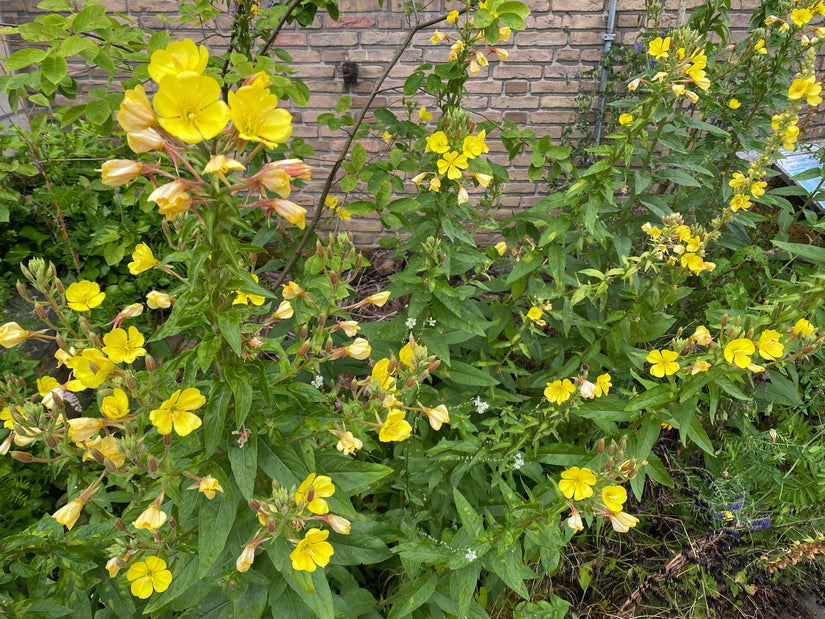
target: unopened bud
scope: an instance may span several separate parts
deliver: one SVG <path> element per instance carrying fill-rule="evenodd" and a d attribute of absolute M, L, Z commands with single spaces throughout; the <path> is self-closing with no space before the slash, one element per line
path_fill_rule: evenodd
<path fill-rule="evenodd" d="M 350 390 L 354 392 L 357 391 L 358 387 L 358 383 L 357 379 L 353 378 L 351 382 Z"/>
<path fill-rule="evenodd" d="M 277 526 L 275 521 L 273 520 L 267 520 L 267 524 L 266 525 L 267 531 L 271 534 L 275 533 Z"/>
<path fill-rule="evenodd" d="M 609 456 L 613 456 L 615 453 L 617 449 L 617 445 L 615 441 L 611 441 L 611 443 L 609 447 L 608 448 L 607 452 Z"/>
<path fill-rule="evenodd" d="M 148 354 L 144 356 L 144 361 L 145 367 L 148 372 L 154 372 L 156 369 L 156 364 L 152 356 Z"/>
<path fill-rule="evenodd" d="M 250 500 L 249 499 L 248 505 L 251 510 L 256 512 L 260 509 L 261 505 L 259 501 L 254 499 Z"/>
<path fill-rule="evenodd" d="M 305 325 L 301 328 L 300 332 L 299 337 L 303 340 L 307 338 L 308 334 L 308 327 Z"/>
<path fill-rule="evenodd" d="M 176 528 L 176 522 L 174 518 L 170 517 L 169 517 L 167 522 L 172 529 Z"/>
<path fill-rule="evenodd" d="M 440 360 L 435 360 L 428 366 L 426 371 L 427 373 L 431 373 L 437 369 L 440 365 Z"/>
<path fill-rule="evenodd" d="M 91 333 L 92 331 L 91 327 L 88 321 L 85 317 L 81 316 L 79 320 L 80 326 L 82 331 L 87 334 Z"/>
<path fill-rule="evenodd" d="M 325 344 L 325 352 L 326 354 L 330 354 L 333 348 L 333 342 L 331 338 L 328 338 Z"/>
<path fill-rule="evenodd" d="M 327 318 L 325 314 L 321 313 L 318 318 L 318 323 L 320 327 L 324 327 Z"/>
<path fill-rule="evenodd" d="M 44 308 L 40 305 L 36 305 L 35 307 L 35 311 L 37 315 L 41 320 L 46 321 L 48 320 L 48 315 Z"/>
<path fill-rule="evenodd" d="M 623 435 L 620 440 L 619 447 L 619 448 L 622 452 L 626 449 L 627 441 L 627 435 Z"/>
<path fill-rule="evenodd" d="M 157 460 L 152 456 L 147 456 L 147 470 L 153 477 L 156 472 L 158 467 Z"/>
<path fill-rule="evenodd" d="M 138 385 L 136 379 L 131 375 L 127 375 L 125 379 L 125 383 L 128 388 L 130 391 L 134 391 L 137 389 Z"/>
<path fill-rule="evenodd" d="M 741 322 L 741 316 L 737 316 L 737 317 L 734 323 L 734 326 L 739 326 Z"/>
<path fill-rule="evenodd" d="M 334 257 L 334 254 L 333 249 L 330 245 L 327 250 L 327 259 L 330 261 L 332 261 Z"/>
<path fill-rule="evenodd" d="M 15 284 L 19 295 L 25 300 L 31 302 L 31 299 L 28 294 L 26 285 L 19 281 Z"/>
<path fill-rule="evenodd" d="M 165 434 L 163 437 L 163 443 L 165 447 L 167 447 L 171 446 L 172 440 L 172 435 L 170 432 L 169 434 Z"/>
<path fill-rule="evenodd" d="M 816 347 L 814 346 L 808 346 L 801 351 L 801 354 L 809 354 L 814 351 Z"/>
<path fill-rule="evenodd" d="M 599 441 L 598 448 L 598 452 L 600 455 L 604 453 L 605 447 L 605 442 L 603 438 Z"/>
<path fill-rule="evenodd" d="M 103 465 L 104 463 L 105 458 L 103 454 L 97 449 L 92 449 L 91 454 L 94 459 L 98 464 Z"/>
<path fill-rule="evenodd" d="M 355 267 L 356 269 L 360 269 L 363 263 L 363 258 L 362 254 L 359 253 L 355 261 Z"/>
<path fill-rule="evenodd" d="M 117 529 L 121 531 L 125 531 L 126 527 L 122 520 L 118 518 L 118 519 L 115 520 L 115 525 Z"/>
<path fill-rule="evenodd" d="M 725 328 L 727 324 L 728 320 L 728 315 L 726 314 L 724 314 L 721 321 L 721 328 Z"/>
<path fill-rule="evenodd" d="M 334 272 L 330 272 L 329 277 L 330 283 L 334 286 L 338 284 L 339 280 L 337 273 L 333 271 Z"/>
<path fill-rule="evenodd" d="M 612 467 L 613 463 L 613 458 L 611 457 L 609 458 L 608 458 L 605 464 L 605 469 L 608 470 Z"/>
<path fill-rule="evenodd" d="M 45 441 L 49 448 L 54 449 L 61 443 L 53 434 L 49 433 L 44 433 L 43 436 Z"/>
<path fill-rule="evenodd" d="M 55 278 L 55 285 L 60 295 L 65 296 L 65 288 L 62 282 L 59 278 Z"/>
<path fill-rule="evenodd" d="M 299 349 L 296 356 L 298 357 L 302 357 L 306 356 L 306 355 L 309 350 L 310 346 L 308 342 L 304 342 Z"/>
<path fill-rule="evenodd" d="M 167 221 L 163 220 L 161 225 L 163 234 L 168 237 L 171 233 L 170 227 Z"/>
<path fill-rule="evenodd" d="M 10 456 L 14 459 L 24 463 L 29 463 L 33 461 L 33 456 L 27 452 L 19 451 L 13 451 Z"/>
<path fill-rule="evenodd" d="M 406 382 L 405 384 L 407 388 L 409 388 L 415 385 L 416 381 L 415 377 L 413 377 L 411 376 Z"/>
<path fill-rule="evenodd" d="M 323 247 L 322 244 L 319 239 L 316 242 L 316 253 L 319 259 L 324 257 Z"/>
<path fill-rule="evenodd" d="M 117 467 L 111 460 L 107 459 L 106 458 L 103 464 L 107 472 L 112 473 L 116 473 L 117 471 Z"/>
<path fill-rule="evenodd" d="M 65 340 L 62 336 L 58 334 L 55 338 L 55 341 L 60 350 L 68 350 L 68 346 Z"/>
<path fill-rule="evenodd" d="M 90 333 L 89 336 L 92 343 L 94 347 L 99 349 L 103 347 L 103 344 L 99 337 L 96 333 Z"/>

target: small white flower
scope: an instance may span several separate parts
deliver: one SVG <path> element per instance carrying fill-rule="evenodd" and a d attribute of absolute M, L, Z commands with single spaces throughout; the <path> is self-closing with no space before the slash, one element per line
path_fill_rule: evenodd
<path fill-rule="evenodd" d="M 417 322 L 415 318 L 410 317 L 406 319 L 405 324 L 407 328 L 407 329 L 412 330 L 415 326 Z"/>
<path fill-rule="evenodd" d="M 477 555 L 475 551 L 471 549 L 468 549 L 465 554 L 465 559 L 471 562 L 475 560 L 477 557 Z"/>
<path fill-rule="evenodd" d="M 433 317 L 429 317 L 426 322 L 428 327 L 433 327 L 436 325 L 436 321 Z"/>
<path fill-rule="evenodd" d="M 489 407 L 489 405 L 487 402 L 481 400 L 481 399 L 478 395 L 473 402 L 476 408 L 476 412 L 479 414 L 484 414 Z"/>
<path fill-rule="evenodd" d="M 322 375 L 319 374 L 315 376 L 315 377 L 311 382 L 311 383 L 315 388 L 320 389 L 324 386 L 324 379 Z"/>
<path fill-rule="evenodd" d="M 525 464 L 523 453 L 519 452 L 514 456 L 513 469 L 518 470 L 523 467 Z"/>

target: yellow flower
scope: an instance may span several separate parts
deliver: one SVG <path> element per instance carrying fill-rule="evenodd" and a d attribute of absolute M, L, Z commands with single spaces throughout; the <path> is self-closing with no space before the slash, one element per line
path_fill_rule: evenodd
<path fill-rule="evenodd" d="M 203 171 L 204 174 L 224 174 L 230 170 L 242 171 L 245 170 L 245 166 L 241 163 L 233 159 L 227 157 L 221 154 L 219 154 L 212 157 L 204 168 Z"/>
<path fill-rule="evenodd" d="M 386 421 L 381 426 L 379 434 L 379 440 L 383 442 L 400 441 L 406 440 L 411 435 L 412 427 L 405 419 L 405 412 L 398 408 L 389 410 Z"/>
<path fill-rule="evenodd" d="M 610 521 L 613 528 L 616 532 L 623 533 L 627 532 L 639 522 L 639 519 L 623 511 L 613 512 L 611 510 L 610 517 Z"/>
<path fill-rule="evenodd" d="M 568 400 L 575 391 L 575 387 L 569 379 L 562 380 L 557 380 L 552 382 L 548 382 L 545 390 L 544 391 L 544 395 L 550 403 L 556 404 L 560 404 Z"/>
<path fill-rule="evenodd" d="M 681 258 L 681 266 L 692 271 L 693 273 L 698 275 L 700 273 L 704 270 L 704 262 L 701 257 L 694 253 L 685 253 Z"/>
<path fill-rule="evenodd" d="M 127 394 L 119 388 L 115 388 L 112 394 L 103 398 L 100 408 L 102 414 L 111 419 L 121 419 L 125 417 L 129 414 L 129 402 Z"/>
<path fill-rule="evenodd" d="M 273 315 L 277 319 L 286 319 L 290 318 L 294 315 L 294 311 L 289 301 L 282 301 L 276 310 Z"/>
<path fill-rule="evenodd" d="M 351 455 L 357 450 L 363 447 L 362 441 L 354 436 L 351 432 L 347 431 L 340 434 L 338 443 L 336 445 L 336 449 L 346 455 Z"/>
<path fill-rule="evenodd" d="M 607 395 L 612 384 L 610 374 L 606 373 L 599 376 L 596 380 L 596 397 L 600 397 L 603 395 Z"/>
<path fill-rule="evenodd" d="M 767 182 L 761 181 L 756 181 L 750 184 L 750 191 L 754 199 L 758 199 L 765 194 L 767 186 Z"/>
<path fill-rule="evenodd" d="M 581 377 L 577 380 L 580 382 L 580 392 L 582 396 L 587 399 L 592 399 L 596 397 L 597 385 Z"/>
<path fill-rule="evenodd" d="M 784 354 L 784 345 L 780 342 L 781 334 L 774 330 L 768 329 L 761 334 L 759 339 L 755 344 L 761 358 L 770 361 L 776 360 Z"/>
<path fill-rule="evenodd" d="M 742 194 L 734 195 L 730 202 L 731 209 L 735 212 L 741 209 L 748 210 L 752 205 L 749 196 Z"/>
<path fill-rule="evenodd" d="M 59 382 L 54 378 L 50 376 L 45 376 L 36 380 L 37 391 L 41 397 L 45 397 L 47 395 L 56 388 L 60 386 Z"/>
<path fill-rule="evenodd" d="M 262 296 L 250 293 L 244 293 L 240 290 L 236 290 L 237 295 L 232 305 L 239 304 L 247 305 L 251 302 L 254 306 L 261 306 L 266 302 L 266 298 Z M 251 274 L 251 276 L 256 283 L 260 280 L 256 274 Z"/>
<path fill-rule="evenodd" d="M 230 114 L 229 109 L 225 103 L 220 100 L 221 92 L 219 83 L 213 78 L 186 71 L 178 76 L 168 75 L 162 79 L 158 93 L 154 96 L 154 108 L 158 115 L 160 125 L 172 135 L 186 142 L 196 143 L 213 138 L 226 128 Z"/>
<path fill-rule="evenodd" d="M 813 17 L 814 13 L 810 9 L 806 8 L 799 8 L 793 10 L 791 14 L 791 20 L 798 26 L 802 26 L 808 23 Z"/>
<path fill-rule="evenodd" d="M 619 116 L 619 124 L 623 126 L 626 125 L 630 124 L 633 120 L 633 115 L 628 113 L 624 113 Z"/>
<path fill-rule="evenodd" d="M 97 283 L 85 280 L 73 283 L 66 289 L 66 300 L 70 309 L 79 312 L 86 312 L 100 305 L 105 297 L 105 293 L 100 292 L 100 288 Z"/>
<path fill-rule="evenodd" d="M 671 38 L 667 37 L 664 39 L 658 37 L 650 42 L 647 54 L 652 56 L 657 60 L 668 57 L 668 52 L 671 47 Z"/>
<path fill-rule="evenodd" d="M 613 512 L 617 512 L 621 511 L 623 506 L 627 499 L 627 492 L 622 486 L 616 485 L 612 485 L 602 488 L 602 501 L 607 508 Z"/>
<path fill-rule="evenodd" d="M 572 529 L 577 532 L 582 531 L 584 527 L 580 511 L 574 510 L 569 517 L 566 522 L 568 527 Z"/>
<path fill-rule="evenodd" d="M 264 143 L 267 147 L 272 148 L 287 141 L 292 133 L 291 114 L 283 109 L 277 108 L 278 98 L 266 88 L 251 86 L 243 86 L 237 92 L 228 92 L 229 111 L 232 121 L 241 138 L 246 140 Z"/>
<path fill-rule="evenodd" d="M 167 309 L 174 303 L 174 298 L 170 295 L 156 291 L 150 291 L 147 295 L 146 299 L 147 305 L 150 309 Z"/>
<path fill-rule="evenodd" d="M 797 321 L 791 329 L 794 334 L 798 336 L 807 336 L 815 334 L 816 330 L 814 326 L 806 319 L 802 318 Z"/>
<path fill-rule="evenodd" d="M 485 188 L 489 186 L 489 184 L 493 179 L 493 177 L 489 175 L 481 173 L 476 173 L 473 175 L 475 179 L 479 184 L 479 185 Z"/>
<path fill-rule="evenodd" d="M 765 40 L 763 39 L 759 39 L 754 46 L 754 51 L 762 55 L 767 54 L 767 50 L 765 47 Z"/>
<path fill-rule="evenodd" d="M 485 142 L 486 134 L 486 130 L 482 130 L 478 136 L 469 135 L 464 139 L 462 149 L 464 154 L 468 159 L 480 156 L 481 154 L 488 153 L 489 149 Z"/>
<path fill-rule="evenodd" d="M 96 349 L 84 349 L 81 353 L 66 361 L 65 365 L 72 370 L 74 378 L 67 383 L 67 388 L 74 392 L 81 391 L 88 388 L 97 389 L 114 369 L 114 363 L 105 357 L 101 351 Z"/>
<path fill-rule="evenodd" d="M 411 367 L 413 363 L 414 359 L 414 352 L 413 348 L 409 342 L 400 349 L 399 354 L 399 359 L 402 364 L 407 367 Z"/>
<path fill-rule="evenodd" d="M 821 83 L 815 82 L 815 76 L 804 80 L 796 78 L 790 87 L 788 97 L 792 100 L 796 100 L 805 97 L 808 105 L 815 106 L 822 102 L 822 98 L 819 96 L 822 88 Z"/>
<path fill-rule="evenodd" d="M 147 199 L 150 202 L 155 202 L 159 207 L 159 213 L 165 216 L 166 220 L 170 221 L 190 208 L 192 203 L 191 197 L 186 191 L 185 185 L 179 180 L 176 180 L 160 186 L 153 190 Z"/>
<path fill-rule="evenodd" d="M 696 329 L 694 333 L 690 338 L 697 344 L 703 346 L 709 346 L 712 342 L 712 337 L 708 329 L 704 326 L 699 325 Z"/>
<path fill-rule="evenodd" d="M 117 117 L 118 122 L 127 133 L 136 133 L 149 129 L 155 125 L 157 120 L 156 116 L 146 95 L 142 85 L 137 85 L 134 89 L 128 90 L 125 93 L 118 112 Z"/>
<path fill-rule="evenodd" d="M 731 109 L 738 109 L 741 105 L 739 101 L 735 98 L 731 98 L 728 103 L 728 107 Z"/>
<path fill-rule="evenodd" d="M 278 194 L 282 198 L 287 199 L 291 192 L 291 187 L 290 182 L 291 178 L 287 172 L 282 168 L 267 163 L 256 176 L 259 181 L 268 189 L 273 192 Z"/>
<path fill-rule="evenodd" d="M 442 158 L 437 161 L 438 170 L 439 174 L 446 174 L 449 179 L 456 180 L 462 176 L 461 170 L 466 169 L 468 165 L 467 157 L 464 153 L 460 154 L 456 151 L 451 151 L 444 154 Z"/>
<path fill-rule="evenodd" d="M 142 347 L 145 340 L 144 336 L 134 326 L 130 326 L 128 332 L 121 328 L 117 328 L 104 335 L 103 339 L 105 346 L 101 349 L 113 362 L 117 363 L 124 362 L 128 364 L 132 363 L 140 356 L 146 356 L 146 350 Z"/>
<path fill-rule="evenodd" d="M 390 298 L 391 294 L 389 291 L 382 291 L 382 292 L 371 295 L 367 298 L 367 302 L 378 307 L 381 307 L 386 304 L 387 300 Z"/>
<path fill-rule="evenodd" d="M 286 300 L 290 300 L 298 297 L 302 295 L 303 291 L 299 285 L 296 282 L 292 281 L 287 284 L 282 285 L 282 295 Z"/>
<path fill-rule="evenodd" d="M 439 31 L 440 30 L 435 30 L 434 34 L 429 40 L 432 44 L 436 44 L 441 42 L 448 38 L 447 36 Z"/>
<path fill-rule="evenodd" d="M 101 181 L 104 185 L 114 187 L 121 186 L 126 184 L 141 174 L 142 170 L 142 165 L 137 162 L 128 160 L 116 159 L 104 162 L 101 167 L 102 176 Z"/>
<path fill-rule="evenodd" d="M 0 345 L 8 349 L 16 346 L 27 339 L 29 335 L 28 331 L 22 328 L 15 322 L 9 322 L 0 326 Z"/>
<path fill-rule="evenodd" d="M 581 468 L 574 466 L 561 473 L 561 480 L 558 485 L 565 497 L 577 501 L 587 498 L 593 495 L 593 490 L 592 486 L 596 484 L 596 478 L 592 471 L 588 468 Z"/>
<path fill-rule="evenodd" d="M 494 247 L 499 255 L 499 256 L 503 256 L 506 252 L 507 250 L 507 246 L 506 242 L 502 241 L 500 241 L 494 245 Z"/>
<path fill-rule="evenodd" d="M 150 422 L 157 427 L 159 433 L 165 435 L 171 433 L 173 426 L 176 433 L 180 436 L 184 436 L 199 428 L 202 424 L 202 420 L 196 415 L 190 412 L 203 406 L 206 400 L 197 388 L 189 388 L 182 390 L 178 390 L 157 409 L 150 412 Z"/>
<path fill-rule="evenodd" d="M 169 43 L 165 49 L 153 51 L 148 69 L 149 74 L 156 83 L 160 84 L 166 75 L 177 76 L 185 72 L 193 72 L 200 75 L 207 66 L 209 55 L 207 49 L 203 46 L 198 47 L 190 38 L 182 41 L 176 41 Z"/>
<path fill-rule="evenodd" d="M 363 338 L 358 338 L 352 343 L 344 348 L 346 355 L 355 359 L 364 360 L 368 358 L 371 352 L 371 348 L 367 340 Z"/>
<path fill-rule="evenodd" d="M 444 131 L 437 131 L 428 137 L 425 149 L 425 152 L 434 152 L 438 154 L 446 153 L 449 149 L 449 145 L 447 137 Z"/>
<path fill-rule="evenodd" d="M 483 52 L 477 51 L 474 56 L 477 63 L 480 67 L 484 67 L 488 66 L 488 61 Z"/>
<path fill-rule="evenodd" d="M 167 514 L 161 510 L 158 506 L 153 503 L 145 510 L 140 515 L 132 524 L 136 529 L 146 529 L 153 532 L 163 526 L 167 520 Z"/>
<path fill-rule="evenodd" d="M 135 248 L 132 255 L 132 261 L 128 265 L 129 270 L 132 275 L 137 275 L 145 271 L 153 268 L 159 264 L 159 260 L 155 258 L 150 247 L 144 243 L 140 243 Z"/>
<path fill-rule="evenodd" d="M 393 141 L 394 137 L 395 136 L 388 131 L 384 131 L 383 135 L 382 133 L 382 138 L 385 143 L 389 144 Z"/>
<path fill-rule="evenodd" d="M 424 408 L 425 412 L 429 420 L 430 424 L 434 431 L 439 431 L 443 423 L 449 423 L 450 419 L 448 410 L 445 404 L 441 404 L 434 408 Z"/>
<path fill-rule="evenodd" d="M 459 185 L 459 188 L 457 196 L 457 204 L 461 204 L 465 203 L 469 201 L 469 195 L 466 189 L 463 185 Z"/>
<path fill-rule="evenodd" d="M 421 106 L 418 112 L 419 120 L 421 122 L 431 121 L 433 117 L 431 113 L 427 111 L 425 106 Z"/>
<path fill-rule="evenodd" d="M 741 368 L 748 368 L 751 364 L 751 355 L 755 352 L 756 348 L 753 342 L 747 338 L 739 338 L 731 341 L 727 344 L 724 350 L 724 357 L 727 362 L 735 365 Z"/>
<path fill-rule="evenodd" d="M 378 381 L 380 390 L 381 389 L 386 391 L 395 390 L 396 379 L 390 374 L 389 370 L 390 360 L 387 358 L 383 358 L 374 364 L 371 374 L 371 379 Z"/>
<path fill-rule="evenodd" d="M 528 311 L 526 315 L 528 319 L 533 321 L 537 321 L 541 319 L 542 315 L 542 310 L 536 306 L 532 306 Z"/>
<path fill-rule="evenodd" d="M 631 91 L 635 91 L 642 82 L 642 78 L 637 78 L 628 83 L 628 90 Z"/>
<path fill-rule="evenodd" d="M 345 535 L 349 535 L 351 531 L 351 522 L 345 518 L 332 514 L 327 517 L 327 521 L 331 528 L 337 533 Z"/>
<path fill-rule="evenodd" d="M 706 361 L 701 359 L 696 361 L 693 365 L 688 368 L 691 375 L 695 375 L 699 373 L 704 372 L 710 369 L 711 365 Z"/>
<path fill-rule="evenodd" d="M 329 531 L 317 529 L 310 529 L 290 555 L 293 569 L 300 571 L 314 572 L 317 566 L 324 567 L 328 564 L 331 557 L 334 553 L 332 545 L 325 541 L 329 535 Z"/>
<path fill-rule="evenodd" d="M 131 583 L 131 593 L 140 599 L 146 599 L 150 597 L 154 591 L 161 593 L 167 590 L 172 580 L 172 575 L 170 571 L 166 569 L 166 562 L 156 556 L 147 556 L 145 561 L 134 563 L 127 572 L 127 578 Z"/>
<path fill-rule="evenodd" d="M 511 35 L 511 31 L 510 27 L 505 26 L 499 28 L 499 41 L 504 42 L 508 41 Z"/>
<path fill-rule="evenodd" d="M 214 498 L 216 491 L 223 493 L 224 491 L 218 480 L 211 476 L 207 475 L 199 480 L 197 485 L 198 491 L 202 493 L 210 500 Z"/>
<path fill-rule="evenodd" d="M 459 16 L 459 12 L 456 10 L 451 10 L 446 19 L 447 22 L 451 24 L 456 24 Z"/>
<path fill-rule="evenodd" d="M 428 187 L 430 191 L 438 192 L 440 191 L 441 183 L 440 177 L 436 176 L 430 180 Z"/>
<path fill-rule="evenodd" d="M 241 573 L 247 572 L 250 568 L 254 561 L 256 547 L 252 544 L 247 544 L 241 554 L 236 561 L 236 570 Z"/>
<path fill-rule="evenodd" d="M 98 432 L 103 426 L 102 420 L 98 418 L 80 417 L 68 420 L 69 429 L 68 431 L 70 440 L 77 443 L 81 443 L 88 440 Z"/>
<path fill-rule="evenodd" d="M 732 177 L 728 184 L 733 188 L 736 189 L 743 186 L 747 183 L 747 180 L 743 173 L 739 172 L 735 172 Z"/>
<path fill-rule="evenodd" d="M 327 503 L 324 499 L 332 496 L 335 492 L 335 488 L 329 476 L 317 476 L 312 472 L 301 484 L 295 494 L 295 502 L 297 507 L 302 510 L 305 508 L 315 514 L 326 514 L 329 510 Z"/>
<path fill-rule="evenodd" d="M 288 200 L 282 199 L 275 199 L 272 203 L 272 208 L 282 217 L 300 229 L 305 229 L 305 223 L 306 209 Z"/>
<path fill-rule="evenodd" d="M 121 467 L 125 461 L 125 455 L 118 449 L 117 440 L 114 436 L 108 436 L 104 437 L 99 437 L 83 442 L 83 446 L 87 451 L 83 457 L 83 462 L 92 457 L 92 451 L 97 450 L 106 458 L 110 460 L 116 467 Z"/>
<path fill-rule="evenodd" d="M 149 128 L 141 131 L 127 133 L 127 142 L 132 151 L 138 154 L 162 149 L 165 144 L 163 137 L 153 129 Z"/>
<path fill-rule="evenodd" d="M 652 364 L 650 371 L 653 376 L 660 378 L 674 374 L 681 368 L 676 361 L 680 355 L 672 350 L 663 349 L 661 350 L 653 350 L 649 352 L 646 358 L 647 362 Z"/>
<path fill-rule="evenodd" d="M 82 500 L 78 499 L 74 499 L 61 508 L 56 511 L 52 516 L 57 522 L 67 527 L 68 531 L 72 529 L 78 519 L 84 504 Z"/>

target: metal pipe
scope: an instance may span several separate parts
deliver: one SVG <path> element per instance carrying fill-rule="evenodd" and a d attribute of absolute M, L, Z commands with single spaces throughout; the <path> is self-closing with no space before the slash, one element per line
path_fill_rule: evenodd
<path fill-rule="evenodd" d="M 614 32 L 615 27 L 615 23 L 617 0 L 610 0 L 608 16 L 607 31 L 601 35 L 605 43 L 603 58 L 599 91 L 598 114 L 595 136 L 596 145 L 600 143 L 602 130 L 603 119 L 605 104 L 605 96 L 607 77 L 607 71 L 604 65 L 604 57 L 611 49 L 612 43 L 616 36 Z"/>

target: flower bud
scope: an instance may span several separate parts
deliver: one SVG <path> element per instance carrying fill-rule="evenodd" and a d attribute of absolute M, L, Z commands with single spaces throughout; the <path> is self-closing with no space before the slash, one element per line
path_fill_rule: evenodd
<path fill-rule="evenodd" d="M 29 463 L 33 461 L 33 456 L 27 452 L 16 451 L 11 452 L 11 457 L 16 460 L 25 463 Z"/>
<path fill-rule="evenodd" d="M 20 296 L 26 301 L 31 302 L 32 300 L 28 294 L 26 286 L 21 282 L 18 281 L 16 284 L 16 288 Z"/>
<path fill-rule="evenodd" d="M 330 513 L 327 518 L 328 523 L 335 532 L 340 534 L 349 535 L 351 531 L 351 522 L 344 518 Z"/>
<path fill-rule="evenodd" d="M 163 138 L 158 132 L 151 128 L 148 128 L 141 131 L 127 133 L 127 142 L 132 151 L 139 154 L 155 150 L 161 150 L 165 143 Z"/>
<path fill-rule="evenodd" d="M 56 286 L 58 292 L 61 296 L 65 296 L 65 288 L 62 282 L 59 278 L 55 278 L 55 288 Z"/>
<path fill-rule="evenodd" d="M 239 572 L 244 573 L 248 571 L 254 561 L 255 553 L 255 546 L 252 544 L 247 544 L 241 554 L 236 561 L 236 570 Z"/>
<path fill-rule="evenodd" d="M 11 348 L 18 345 L 29 337 L 29 333 L 27 330 L 23 329 L 15 322 L 10 322 L 0 326 L 0 345 L 6 348 Z M 42 309 L 39 305 L 35 308 Z"/>
<path fill-rule="evenodd" d="M 144 356 L 144 361 L 145 367 L 148 372 L 154 372 L 156 369 L 156 364 L 153 357 L 148 354 Z"/>
<path fill-rule="evenodd" d="M 105 162 L 102 166 L 102 177 L 101 181 L 105 185 L 113 187 L 124 185 L 134 179 L 142 173 L 142 165 L 134 161 L 117 159 Z"/>
<path fill-rule="evenodd" d="M 296 354 L 297 357 L 302 357 L 306 356 L 306 355 L 309 350 L 310 346 L 308 342 L 304 342 L 301 346 Z"/>
<path fill-rule="evenodd" d="M 254 499 L 250 500 L 249 499 L 248 505 L 251 510 L 256 512 L 260 510 L 261 504 L 258 500 Z"/>
<path fill-rule="evenodd" d="M 44 321 L 48 320 L 48 315 L 44 307 L 40 305 L 36 305 L 35 307 L 35 311 L 37 315 L 40 319 Z"/>

